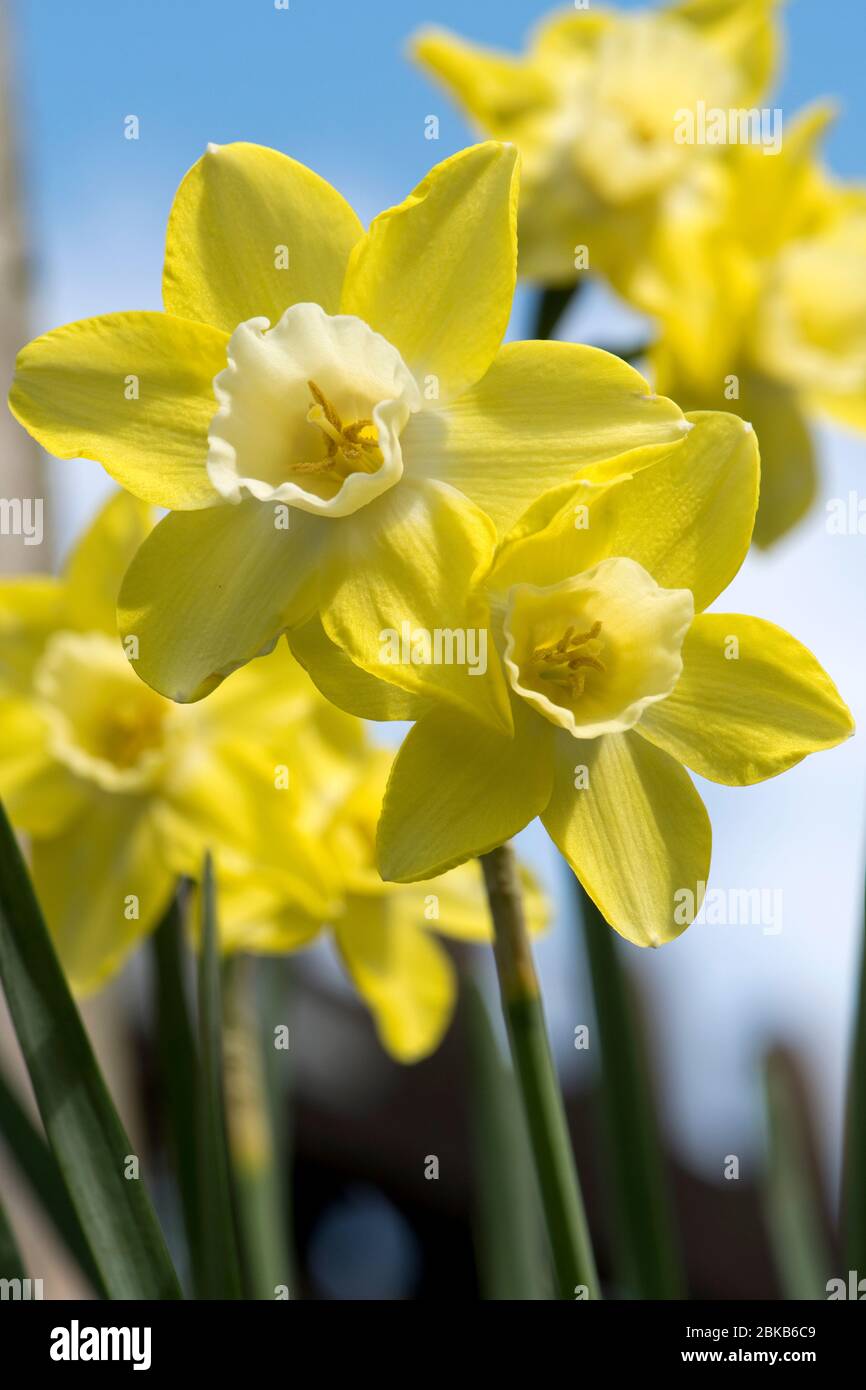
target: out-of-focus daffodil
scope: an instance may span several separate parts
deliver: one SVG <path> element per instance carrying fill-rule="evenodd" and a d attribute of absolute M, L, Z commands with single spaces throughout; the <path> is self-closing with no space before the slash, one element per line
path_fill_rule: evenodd
<path fill-rule="evenodd" d="M 658 945 L 679 935 L 699 911 L 710 863 L 711 825 L 686 767 L 721 784 L 746 785 L 778 775 L 813 751 L 834 746 L 852 733 L 851 715 L 816 659 L 790 635 L 760 618 L 705 611 L 733 579 L 749 547 L 758 493 L 758 454 L 754 432 L 736 416 L 699 412 L 690 417 L 692 431 L 662 460 L 631 456 L 632 476 L 560 486 L 533 506 L 502 545 L 485 586 L 492 616 L 489 637 L 507 673 L 515 734 L 511 738 L 434 704 L 421 713 L 398 754 L 387 790 L 378 836 L 382 876 L 402 883 L 441 872 L 506 841 L 538 815 L 605 918 L 624 936 L 639 945 Z M 370 680 L 333 654 L 329 678 L 331 693 L 350 709 L 364 704 Z M 489 678 L 463 671 L 468 690 Z"/>
<path fill-rule="evenodd" d="M 135 496 L 170 509 L 132 561 L 121 595 L 122 632 L 139 641 L 138 675 L 177 702 L 193 700 L 213 689 L 226 674 L 272 646 L 279 633 L 319 614 L 335 641 L 354 628 L 473 626 L 474 579 L 489 565 L 496 539 L 542 491 L 577 475 L 582 466 L 641 446 L 665 447 L 684 430 L 680 409 L 655 395 L 622 362 L 590 348 L 543 343 L 500 344 L 509 316 L 516 270 L 516 150 L 490 141 L 462 152 L 435 167 L 404 203 L 379 215 L 366 233 L 350 207 L 329 184 L 282 153 L 244 143 L 211 149 L 180 185 L 169 220 L 164 283 L 165 313 L 117 313 L 73 324 L 39 338 L 20 353 L 9 404 L 19 421 L 54 455 L 94 457 Z M 462 686 L 445 665 L 433 677 L 439 698 L 461 706 Z M 489 724 L 508 727 L 509 706 L 500 700 L 484 713 Z M 411 668 L 403 676 L 410 694 L 420 687 Z"/>
<path fill-rule="evenodd" d="M 322 844 L 298 823 L 303 787 L 351 764 L 364 744 L 359 724 L 322 700 L 285 649 L 249 667 L 204 705 L 178 707 L 141 683 L 117 638 L 113 598 L 129 560 L 150 530 L 150 507 L 121 493 L 109 501 L 78 545 L 60 579 L 42 576 L 0 580 L 0 793 L 16 827 L 29 835 L 34 882 L 71 983 L 82 993 L 94 989 L 116 970 L 137 942 L 156 925 L 179 875 L 198 875 L 206 848 L 281 855 L 281 893 L 308 912 L 326 914 L 334 907 L 331 870 Z M 279 807 L 280 846 L 268 849 Z"/>
<path fill-rule="evenodd" d="M 515 142 L 523 158 L 520 212 L 520 269 L 522 275 L 548 285 L 568 285 L 587 267 L 610 276 L 619 287 L 641 257 L 659 211 L 659 198 L 693 165 L 717 157 L 718 148 L 674 139 L 680 112 L 751 105 L 771 77 L 777 44 L 774 0 L 687 0 L 655 11 L 632 14 L 595 6 L 554 13 L 536 28 L 524 57 L 481 48 L 442 30 L 423 30 L 414 41 L 413 54 L 458 100 L 481 132 Z"/>
<path fill-rule="evenodd" d="M 808 422 L 810 414 L 820 412 L 861 430 L 866 429 L 866 188 L 835 183 L 816 159 L 816 146 L 827 127 L 830 111 L 819 106 L 791 122 L 779 152 L 767 159 L 759 147 L 744 144 L 670 196 L 650 244 L 647 260 L 629 287 L 630 298 L 656 318 L 660 334 L 651 356 L 657 388 L 677 393 L 677 400 L 689 407 L 734 409 L 755 426 L 761 446 L 762 487 L 755 539 L 764 546 L 777 540 L 806 512 L 816 493 L 816 470 Z"/>
<path fill-rule="evenodd" d="M 409 1064 L 436 1049 L 450 1022 L 458 993 L 451 957 L 436 937 L 435 932 L 459 942 L 491 942 L 492 934 L 482 878 L 476 865 L 464 865 L 427 882 L 408 885 L 383 883 L 375 864 L 376 828 L 393 754 L 371 747 L 355 761 L 347 779 L 324 776 L 307 799 L 302 824 L 324 849 L 333 876 L 336 905 L 327 917 L 304 909 L 282 883 L 281 859 L 256 864 L 254 872 L 236 856 L 218 858 L 222 949 L 226 952 L 283 953 L 307 945 L 328 927 L 351 979 L 370 1010 L 383 1045 L 396 1059 Z M 537 933 L 545 925 L 548 907 L 530 872 L 521 869 L 529 927 Z M 291 825 L 284 824 L 283 843 L 291 833 Z"/>

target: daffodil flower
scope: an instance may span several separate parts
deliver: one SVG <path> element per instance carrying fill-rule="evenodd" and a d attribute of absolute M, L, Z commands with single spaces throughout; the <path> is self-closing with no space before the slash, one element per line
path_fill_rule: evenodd
<path fill-rule="evenodd" d="M 621 362 L 592 349 L 561 344 L 501 343 L 510 312 L 516 267 L 517 154 L 510 146 L 489 142 L 463 151 L 435 167 L 405 202 L 382 213 L 365 232 L 348 203 L 320 177 L 281 153 L 244 143 L 211 149 L 180 185 L 169 219 L 164 281 L 165 313 L 120 313 L 75 323 L 39 338 L 20 353 L 9 404 L 17 418 L 48 450 L 62 457 L 91 456 L 135 496 L 170 510 L 133 559 L 121 593 L 121 632 L 139 642 L 137 673 L 176 702 L 198 699 L 238 666 L 271 648 L 280 633 L 318 616 L 337 642 L 345 630 L 474 625 L 473 581 L 490 564 L 498 527 L 507 529 L 535 497 L 589 465 L 641 446 L 665 447 L 683 433 L 682 413 Z M 440 697 L 459 704 L 461 685 L 444 665 L 433 679 Z M 488 708 L 487 722 L 508 726 L 507 704 Z M 420 685 L 409 670 L 410 693 Z"/>
<path fill-rule="evenodd" d="M 571 285 L 586 268 L 602 271 L 620 284 L 631 264 L 639 261 L 658 212 L 659 197 L 694 164 L 716 158 L 719 148 L 675 137 L 678 120 L 699 108 L 750 107 L 772 74 L 777 43 L 773 0 L 687 0 L 650 12 L 629 13 L 594 6 L 555 12 L 538 25 L 523 56 L 477 47 L 444 30 L 425 29 L 413 40 L 414 57 L 448 89 L 483 133 L 515 142 L 523 158 L 520 216 L 520 273 L 547 285 Z"/>
<path fill-rule="evenodd" d="M 461 943 L 490 943 L 492 934 L 481 874 L 476 866 L 464 865 L 428 882 L 403 886 L 383 883 L 375 864 L 376 825 L 393 756 L 383 749 L 366 748 L 346 769 L 349 775 L 336 781 L 323 767 L 319 787 L 309 794 L 301 824 L 323 848 L 335 878 L 336 905 L 327 917 L 304 910 L 282 880 L 282 860 L 250 866 L 237 856 L 219 855 L 221 942 L 223 952 L 282 953 L 301 949 L 328 929 L 351 979 L 370 1010 L 384 1048 L 399 1061 L 410 1064 L 435 1051 L 451 1021 L 457 997 L 457 981 L 451 957 L 436 934 Z M 541 931 L 547 922 L 547 902 L 528 869 L 520 869 L 530 929 Z M 293 827 L 284 823 L 282 842 L 287 845 Z M 269 843 L 280 844 L 278 826 Z"/>
<path fill-rule="evenodd" d="M 676 393 L 677 400 L 690 407 L 734 409 L 755 426 L 761 444 L 762 490 L 755 538 L 760 545 L 772 544 L 803 516 L 815 498 L 817 479 L 809 417 L 822 414 L 863 431 L 866 421 L 866 188 L 837 182 L 822 168 L 816 152 L 833 112 L 820 105 L 791 120 L 780 151 L 768 160 L 759 146 L 738 145 L 725 160 L 671 197 L 650 241 L 645 264 L 629 286 L 630 299 L 657 319 L 659 333 L 650 358 L 657 389 Z"/>
<path fill-rule="evenodd" d="M 326 914 L 334 907 L 333 878 L 323 847 L 298 824 L 303 786 L 352 762 L 363 743 L 359 724 L 323 702 L 285 650 L 251 666 L 204 705 L 178 708 L 142 683 L 117 637 L 114 598 L 126 565 L 151 528 L 150 507 L 121 493 L 110 500 L 76 547 L 62 577 L 35 576 L 0 580 L 0 793 L 15 827 L 28 834 L 35 886 L 72 985 L 82 993 L 96 988 L 118 969 L 137 942 L 155 927 L 180 875 L 198 875 L 206 848 L 265 855 L 279 807 L 281 861 L 280 893 L 307 911 Z"/>
<path fill-rule="evenodd" d="M 601 483 L 565 483 L 535 503 L 503 543 L 484 585 L 491 613 L 490 639 L 506 672 L 515 733 L 510 737 L 434 703 L 421 710 L 398 755 L 387 788 L 378 836 L 380 869 L 385 878 L 403 883 L 445 871 L 506 841 L 538 815 L 605 918 L 636 945 L 658 945 L 679 935 L 697 914 L 709 874 L 711 835 L 707 813 L 686 769 L 723 784 L 748 785 L 778 775 L 812 752 L 839 744 L 852 733 L 851 715 L 815 657 L 784 630 L 755 617 L 707 611 L 733 578 L 749 547 L 758 493 L 758 453 L 754 433 L 735 416 L 695 412 L 686 441 L 644 466 L 633 456 L 631 475 Z M 349 706 L 361 701 L 371 679 L 333 658 L 328 679 Z M 491 678 L 465 675 L 467 689 Z"/>

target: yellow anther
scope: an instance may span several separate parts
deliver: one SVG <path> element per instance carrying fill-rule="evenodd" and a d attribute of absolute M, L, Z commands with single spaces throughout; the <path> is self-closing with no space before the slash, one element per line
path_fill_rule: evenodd
<path fill-rule="evenodd" d="M 293 462 L 292 471 L 300 474 L 329 473 L 342 479 L 354 471 L 374 472 L 381 464 L 376 428 L 372 420 L 366 418 L 344 425 L 337 411 L 316 383 L 311 380 L 307 383 L 314 401 L 306 415 L 306 421 L 322 431 L 326 439 L 326 456 L 320 460 Z M 364 430 L 373 432 L 373 438 L 364 438 Z"/>
<path fill-rule="evenodd" d="M 540 644 L 533 652 L 532 659 L 539 678 L 561 687 L 577 697 L 583 693 L 587 669 L 593 669 L 603 673 L 606 669 L 599 657 L 603 647 L 600 637 L 602 623 L 596 620 L 588 630 L 577 634 L 575 625 L 571 624 L 556 642 Z"/>

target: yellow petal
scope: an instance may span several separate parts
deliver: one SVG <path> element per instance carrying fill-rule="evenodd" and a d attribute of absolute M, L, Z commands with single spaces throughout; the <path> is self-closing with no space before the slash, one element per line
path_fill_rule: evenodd
<path fill-rule="evenodd" d="M 778 0 L 679 0 L 668 12 L 687 21 L 737 66 L 741 84 L 740 101 L 747 106 L 765 92 L 775 73 L 778 61 L 781 40 L 780 27 L 777 20 Z"/>
<path fill-rule="evenodd" d="M 768 547 L 793 527 L 810 509 L 817 494 L 817 469 L 812 436 L 797 394 L 784 386 L 751 374 L 741 381 L 740 411 L 752 424 L 758 438 L 761 458 L 760 500 L 755 524 L 754 541 L 762 548 Z"/>
<path fill-rule="evenodd" d="M 533 819 L 546 805 L 551 790 L 553 729 L 519 701 L 514 701 L 515 736 L 511 739 L 442 709 L 428 713 L 413 726 L 396 759 L 389 780 L 378 830 L 379 869 L 386 880 L 408 882 L 434 876 L 507 841 Z"/>
<path fill-rule="evenodd" d="M 558 342 L 518 342 L 504 346 L 483 378 L 457 401 L 443 409 L 421 412 L 410 419 L 400 439 L 407 473 L 437 478 L 459 488 L 493 518 L 500 530 L 508 529 L 539 495 L 557 485 L 583 476 L 587 467 L 649 445 L 665 447 L 681 440 L 686 429 L 683 414 L 672 401 L 654 395 L 640 374 L 617 357 L 593 348 Z"/>
<path fill-rule="evenodd" d="M 217 873 L 218 921 L 221 951 L 227 955 L 242 952 L 261 954 L 281 954 L 301 949 L 312 942 L 322 930 L 322 919 L 303 910 L 292 897 L 293 885 L 278 872 L 254 862 L 216 853 Z M 195 899 L 190 907 L 190 919 L 194 924 L 199 921 Z"/>
<path fill-rule="evenodd" d="M 351 977 L 372 1012 L 382 1044 L 399 1062 L 412 1063 L 430 1054 L 437 1047 L 449 1025 L 456 1000 L 455 971 L 445 951 L 427 932 L 404 919 L 394 898 L 352 897 L 348 900 L 346 914 L 335 929 L 336 942 Z"/>
<path fill-rule="evenodd" d="M 305 786 L 316 784 L 331 790 L 345 768 L 353 772 L 366 753 L 366 739 L 361 722 L 321 699 L 302 667 L 293 658 L 286 643 L 280 642 L 272 653 L 247 664 L 196 707 L 195 714 L 209 743 L 250 748 L 249 729 L 256 729 L 254 747 L 270 752 L 277 763 L 291 762 L 290 773 L 303 781 Z M 282 853 L 275 863 L 282 863 Z"/>
<path fill-rule="evenodd" d="M 114 636 L 117 631 L 117 598 L 123 578 L 136 552 L 152 529 L 153 515 L 151 507 L 126 493 L 118 492 L 110 498 L 78 541 L 66 565 L 65 578 L 68 619 L 71 626 L 84 631 L 103 630 Z"/>
<path fill-rule="evenodd" d="M 453 940 L 482 943 L 492 941 L 492 928 L 489 907 L 480 866 L 476 863 L 466 863 L 430 880 L 396 889 L 398 893 L 405 894 L 406 909 L 414 912 L 414 920 Z M 551 913 L 550 904 L 538 880 L 526 866 L 518 863 L 518 872 L 527 927 L 532 936 L 538 935 L 549 926 Z"/>
<path fill-rule="evenodd" d="M 810 753 L 835 746 L 851 736 L 854 720 L 827 674 L 809 650 L 783 630 L 759 618 L 740 614 L 700 614 L 683 643 L 684 672 L 670 696 L 645 713 L 637 732 L 708 779 L 730 785 L 747 785 L 778 775 Z"/>
<path fill-rule="evenodd" d="M 511 728 L 507 693 L 501 666 L 487 627 L 488 609 L 478 586 L 492 559 L 496 536 L 488 517 L 450 488 L 431 482 L 403 481 L 372 504 L 340 522 L 339 541 L 329 548 L 321 582 L 322 621 L 326 633 L 362 669 L 420 698 L 437 698 L 499 728 Z"/>
<path fill-rule="evenodd" d="M 350 206 L 330 184 L 302 164 L 273 149 L 247 143 L 213 146 L 190 170 L 179 187 L 169 218 L 163 290 L 167 312 L 214 325 L 229 333 L 247 319 L 264 315 L 273 325 L 292 303 L 317 302 L 329 313 L 337 313 L 348 256 L 364 230 Z"/>
<path fill-rule="evenodd" d="M 742 144 L 731 150 L 731 200 L 723 235 L 730 239 L 734 236 L 754 255 L 756 247 L 760 248 L 765 273 L 772 265 L 772 259 L 781 248 L 805 235 L 809 236 L 823 219 L 830 194 L 820 163 L 820 147 L 837 113 L 830 102 L 816 102 L 785 120 L 784 138 L 777 152 L 768 158 L 760 145 Z"/>
<path fill-rule="evenodd" d="M 380 679 L 352 663 L 344 651 L 329 639 L 319 617 L 315 616 L 287 635 L 292 652 L 325 697 L 341 709 L 368 720 L 413 720 L 419 717 L 425 706 L 422 700 L 397 686 Z"/>
<path fill-rule="evenodd" d="M 226 335 L 213 328 L 158 313 L 135 312 L 112 314 L 73 323 L 34 340 L 19 353 L 9 403 L 13 415 L 47 451 L 61 458 L 85 457 L 97 460 L 119 483 L 140 499 L 172 509 L 190 509 L 209 505 L 218 497 L 206 474 L 208 428 L 216 409 L 212 379 L 226 365 Z"/>
<path fill-rule="evenodd" d="M 703 803 L 683 767 L 633 732 L 580 741 L 565 733 L 557 735 L 554 792 L 541 820 L 604 917 L 623 936 L 638 946 L 657 946 L 678 936 L 699 911 L 710 863 L 711 828 Z"/>
<path fill-rule="evenodd" d="M 236 667 L 269 649 L 286 626 L 307 616 L 314 605 L 315 567 L 324 523 L 292 511 L 290 529 L 280 529 L 281 509 L 252 499 L 237 505 L 226 504 L 191 513 L 171 513 L 160 522 L 139 550 L 124 580 L 119 601 L 119 626 L 129 655 L 129 637 L 137 638 L 136 671 L 149 685 L 175 701 L 185 702 L 202 698 Z"/>
<path fill-rule="evenodd" d="M 866 399 L 862 393 L 853 394 L 817 392 L 810 399 L 815 410 L 824 413 L 830 419 L 860 432 L 866 432 Z"/>
<path fill-rule="evenodd" d="M 425 399 L 454 399 L 484 374 L 501 343 L 509 319 L 516 274 L 517 244 L 516 236 L 517 154 L 511 147 L 489 142 L 466 149 L 437 165 L 403 203 L 380 214 L 352 253 L 342 297 L 342 312 L 359 316 L 397 347 L 425 390 Z"/>
<path fill-rule="evenodd" d="M 755 361 L 768 374 L 806 393 L 850 395 L 866 394 L 866 216 L 860 208 L 854 215 L 838 219 L 818 235 L 804 235 L 782 248 L 770 265 L 749 347 Z"/>
<path fill-rule="evenodd" d="M 32 846 L 33 881 L 67 976 L 76 993 L 92 993 L 120 968 L 129 953 L 156 925 L 167 904 L 174 882 L 146 799 L 98 793 L 89 803 L 86 815 L 77 818 L 67 832 L 51 839 L 37 839 Z"/>
<path fill-rule="evenodd" d="M 0 689 L 7 691 L 17 690 L 23 692 L 29 690 L 33 668 L 50 633 L 66 622 L 66 597 L 62 583 L 50 575 L 29 575 L 15 578 L 0 578 Z"/>
<path fill-rule="evenodd" d="M 52 835 L 58 833 L 80 812 L 86 797 L 85 786 L 69 769 L 55 760 L 51 754 L 49 728 L 35 701 L 19 696 L 0 699 L 0 797 L 15 828 L 34 835 Z"/>
<path fill-rule="evenodd" d="M 707 606 L 732 580 L 748 551 L 757 501 L 759 464 L 755 432 L 736 416 L 712 412 L 695 412 L 687 417 L 694 428 L 660 458 L 656 450 L 637 451 L 623 460 L 623 468 L 636 470 L 633 476 L 604 487 L 566 485 L 541 498 L 527 513 L 504 546 L 489 584 L 497 592 L 524 581 L 547 587 L 586 570 L 608 556 L 624 556 L 639 562 L 663 589 L 691 589 L 697 611 Z"/>
<path fill-rule="evenodd" d="M 556 88 L 539 67 L 515 56 L 467 42 L 449 31 L 434 27 L 427 27 L 420 31 L 412 40 L 412 56 L 438 79 L 483 129 L 501 137 L 509 126 L 536 104 L 553 101 Z"/>

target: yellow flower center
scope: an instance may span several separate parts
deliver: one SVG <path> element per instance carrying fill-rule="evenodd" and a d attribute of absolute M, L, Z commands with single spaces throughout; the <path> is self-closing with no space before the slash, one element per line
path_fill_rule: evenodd
<path fill-rule="evenodd" d="M 555 642 L 542 643 L 533 653 L 536 674 L 541 681 L 549 681 L 578 697 L 583 694 L 588 668 L 604 673 L 606 668 L 600 658 L 604 645 L 600 638 L 602 623 L 596 620 L 588 630 L 578 633 L 574 624 L 569 625 L 561 637 Z"/>
<path fill-rule="evenodd" d="M 101 786 L 104 790 L 120 792 L 142 790 L 151 784 L 165 761 L 167 728 L 174 717 L 172 705 L 139 680 L 118 642 L 101 633 L 55 632 L 45 649 L 36 674 L 36 688 L 49 728 L 53 755 L 80 776 Z"/>
<path fill-rule="evenodd" d="M 352 472 L 374 473 L 381 465 L 384 457 L 378 447 L 378 430 L 372 419 L 363 418 L 347 425 L 343 424 L 336 409 L 315 382 L 311 380 L 307 383 L 314 402 L 306 414 L 307 422 L 320 430 L 325 437 L 326 453 L 322 459 L 292 463 L 289 470 L 295 474 L 328 473 L 342 481 Z"/>
<path fill-rule="evenodd" d="M 625 557 L 612 557 L 562 583 L 546 588 L 523 584 L 510 590 L 504 622 L 506 671 L 513 690 L 552 723 L 583 739 L 633 728 L 649 705 L 668 696 L 682 672 L 681 646 L 695 611 L 690 591 L 662 589 L 639 563 Z"/>
<path fill-rule="evenodd" d="M 237 503 L 247 498 L 285 504 L 318 516 L 343 517 L 358 511 L 398 483 L 403 472 L 400 436 L 411 414 L 421 408 L 420 388 L 396 348 L 357 316 L 327 314 L 317 304 L 293 304 L 272 328 L 267 319 L 252 319 L 238 326 L 228 343 L 228 365 L 213 381 L 218 408 L 210 424 L 207 468 L 211 483 L 226 500 Z"/>

